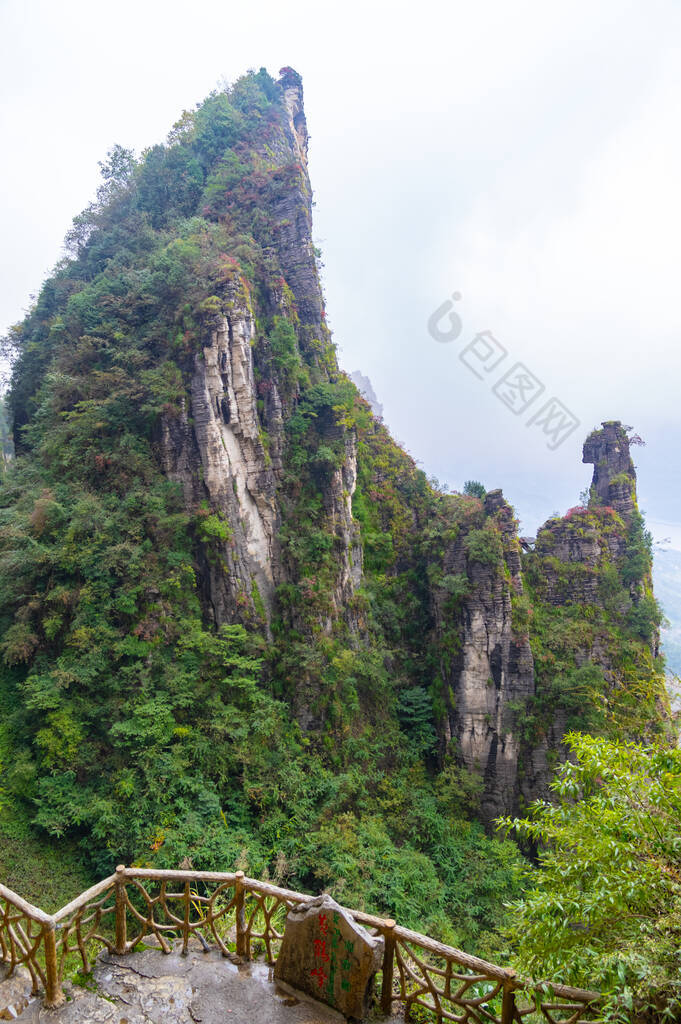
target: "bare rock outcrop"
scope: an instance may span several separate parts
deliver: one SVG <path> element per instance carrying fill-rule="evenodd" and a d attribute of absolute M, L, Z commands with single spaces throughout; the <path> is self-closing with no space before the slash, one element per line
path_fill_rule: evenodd
<path fill-rule="evenodd" d="M 519 785 L 518 766 L 521 743 L 515 725 L 514 703 L 526 700 L 533 692 L 533 662 L 526 627 L 516 628 L 513 621 L 512 595 L 519 596 L 523 593 L 519 544 L 514 516 L 499 489 L 488 493 L 485 499 L 486 529 L 498 537 L 501 559 L 497 561 L 476 556 L 475 549 L 466 547 L 466 537 L 458 538 L 446 553 L 444 567 L 446 573 L 468 577 L 469 585 L 460 613 L 460 649 L 453 661 L 449 681 L 450 698 L 447 715 L 448 736 L 456 741 L 457 755 L 466 768 L 482 774 L 484 786 L 480 810 L 482 818 L 487 824 L 516 805 Z"/>
<path fill-rule="evenodd" d="M 633 462 L 630 453 L 630 442 L 626 431 L 620 421 L 603 421 L 601 430 L 594 430 L 584 442 L 582 462 L 594 464 L 590 504 L 598 501 L 603 505 L 612 507 L 624 518 L 629 518 L 634 511 L 636 498 L 635 494 L 636 476 Z"/>
<path fill-rule="evenodd" d="M 239 618 L 239 610 L 251 605 L 256 586 L 266 612 L 271 611 L 278 564 L 278 512 L 276 500 L 276 473 L 261 441 L 251 344 L 255 334 L 253 315 L 245 301 L 221 318 L 210 332 L 200 353 L 196 353 L 190 385 L 190 408 L 177 417 L 163 417 L 159 450 L 165 474 L 181 484 L 186 502 L 195 512 L 204 507 L 223 516 L 227 537 L 217 536 L 205 564 L 204 589 L 214 620 L 218 624 Z"/>

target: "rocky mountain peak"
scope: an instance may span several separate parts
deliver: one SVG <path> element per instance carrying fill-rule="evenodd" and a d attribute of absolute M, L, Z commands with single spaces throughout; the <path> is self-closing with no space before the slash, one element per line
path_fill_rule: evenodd
<path fill-rule="evenodd" d="M 583 463 L 594 465 L 594 469 L 589 502 L 590 507 L 602 505 L 613 507 L 623 518 L 628 518 L 635 509 L 636 495 L 636 473 L 630 453 L 630 442 L 626 430 L 620 421 L 603 421 L 601 430 L 594 430 L 587 438 L 583 447 Z"/>
<path fill-rule="evenodd" d="M 280 69 L 279 84 L 283 91 L 284 103 L 288 114 L 291 131 L 295 142 L 294 146 L 296 155 L 302 165 L 307 166 L 308 134 L 303 102 L 303 89 L 301 76 L 293 69 L 288 66 Z"/>
<path fill-rule="evenodd" d="M 379 419 L 383 418 L 383 405 L 379 402 L 371 381 L 369 377 L 365 375 L 358 369 L 349 374 L 350 379 L 355 385 L 364 399 L 367 401 L 375 417 Z"/>

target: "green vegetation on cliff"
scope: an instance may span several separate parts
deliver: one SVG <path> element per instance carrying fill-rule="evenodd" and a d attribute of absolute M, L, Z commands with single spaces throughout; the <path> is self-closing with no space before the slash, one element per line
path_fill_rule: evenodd
<path fill-rule="evenodd" d="M 534 550 L 525 556 L 525 579 L 531 603 L 530 637 L 535 665 L 536 693 L 524 722 L 525 729 L 544 733 L 558 712 L 565 718 L 565 728 L 601 733 L 615 739 L 664 739 L 669 727 L 662 661 L 659 651 L 659 628 L 663 617 L 652 590 L 652 541 L 636 505 L 635 478 L 623 473 L 608 476 L 606 458 L 601 458 L 597 468 L 603 485 L 610 493 L 623 491 L 623 500 L 615 507 L 606 505 L 592 490 L 589 506 L 572 508 L 565 517 L 548 521 L 539 533 Z M 604 424 L 618 442 L 618 458 L 629 451 L 626 434 L 620 424 Z M 598 442 L 606 430 L 594 431 L 585 444 L 585 451 Z"/>

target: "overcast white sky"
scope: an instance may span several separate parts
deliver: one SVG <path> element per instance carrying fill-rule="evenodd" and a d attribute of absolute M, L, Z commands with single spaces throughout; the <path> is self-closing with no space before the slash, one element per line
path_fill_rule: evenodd
<path fill-rule="evenodd" d="M 342 366 L 369 374 L 393 432 L 428 471 L 455 488 L 471 477 L 504 489 L 530 533 L 546 516 L 575 504 L 592 471 L 580 464 L 583 436 L 604 418 L 619 418 L 637 428 L 649 445 L 636 451 L 642 506 L 659 536 L 671 536 L 681 548 L 681 417 L 679 410 L 681 307 L 677 298 L 681 248 L 681 8 L 675 0 L 541 2 L 412 3 L 222 2 L 59 0 L 0 0 L 2 270 L 0 278 L 0 327 L 17 321 L 58 256 L 71 219 L 95 195 L 99 161 L 116 141 L 139 150 L 162 139 L 184 108 L 191 107 L 222 79 L 232 80 L 249 68 L 293 66 L 304 76 L 317 240 L 324 252 L 326 297 Z M 487 380 L 478 380 L 457 356 L 480 330 L 490 330 L 509 353 L 499 372 L 521 361 L 546 387 L 533 409 L 555 396 L 581 421 L 576 431 L 553 452 L 540 431 L 502 405 Z M 450 344 L 435 343 L 427 329 L 428 317 L 457 290 L 462 334 Z"/>

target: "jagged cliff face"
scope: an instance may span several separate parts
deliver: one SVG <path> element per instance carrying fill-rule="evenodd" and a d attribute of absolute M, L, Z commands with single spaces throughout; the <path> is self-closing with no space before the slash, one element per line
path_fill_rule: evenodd
<path fill-rule="evenodd" d="M 281 576 L 281 559 L 277 536 L 280 519 L 276 499 L 277 474 L 281 469 L 282 424 L 281 407 L 275 385 L 271 390 L 270 409 L 274 453 L 267 455 L 260 436 L 252 351 L 256 330 L 252 311 L 244 301 L 214 327 L 201 352 L 196 354 L 187 403 L 180 416 L 162 418 L 159 448 L 164 473 L 181 484 L 187 508 L 195 510 L 204 502 L 223 516 L 231 532 L 219 551 L 220 558 L 204 563 L 202 581 L 206 604 L 216 625 L 236 620 L 244 606 L 252 607 L 255 587 L 259 593 L 268 618 L 271 614 L 275 585 Z"/>
<path fill-rule="evenodd" d="M 449 697 L 445 727 L 447 738 L 454 741 L 457 754 L 468 770 L 481 773 L 485 781 L 480 813 L 487 822 L 516 805 L 518 794 L 518 763 L 521 747 L 520 738 L 514 726 L 514 706 L 527 700 L 534 692 L 533 664 L 527 629 L 514 627 L 512 599 L 523 594 L 520 551 L 513 513 L 497 489 L 488 493 L 484 501 L 484 511 L 490 538 L 498 533 L 501 558 L 495 559 L 487 552 L 466 544 L 471 534 L 460 536 L 446 553 L 444 567 L 448 574 L 460 574 L 468 580 L 468 590 L 459 613 L 460 646 L 446 681 Z M 438 607 L 438 619 L 446 614 Z"/>
<path fill-rule="evenodd" d="M 538 533 L 534 550 L 525 556 L 525 572 L 533 603 L 531 641 L 535 656 L 535 690 L 539 711 L 535 724 L 540 724 L 539 742 L 526 752 L 522 791 L 530 798 L 547 792 L 548 762 L 562 755 L 561 738 L 567 728 L 591 730 L 639 739 L 664 731 L 670 713 L 664 693 L 662 667 L 658 660 L 660 612 L 652 593 L 650 536 L 645 533 L 636 504 L 636 477 L 626 431 L 618 421 L 608 421 L 586 438 L 582 461 L 595 464 L 588 508 L 574 507 L 563 518 L 549 520 Z"/>
<path fill-rule="evenodd" d="M 281 78 L 286 117 L 279 135 L 269 145 L 278 162 L 283 166 L 293 165 L 297 172 L 289 186 L 273 203 L 272 213 L 276 226 L 276 248 L 287 285 L 293 292 L 301 325 L 307 342 L 329 335 L 323 321 L 324 307 L 312 240 L 312 191 L 307 170 L 308 135 L 303 103 L 302 82 L 294 72 L 286 71 Z"/>
<path fill-rule="evenodd" d="M 444 570 L 467 580 L 466 592 L 456 613 L 459 646 L 445 678 L 448 696 L 444 735 L 462 764 L 481 775 L 484 785 L 480 813 L 486 823 L 522 803 L 546 794 L 556 757 L 563 757 L 562 737 L 570 727 L 606 731 L 611 727 L 627 729 L 633 738 L 658 729 L 666 714 L 661 671 L 656 661 L 659 651 L 659 617 L 650 586 L 650 552 L 636 507 L 634 466 L 629 453 L 629 438 L 619 422 L 609 422 L 586 438 L 583 461 L 595 463 L 589 508 L 572 508 L 565 517 L 551 520 L 539 531 L 533 551 L 521 553 L 512 511 L 498 491 L 489 492 L 484 500 L 484 530 L 461 532 L 445 554 Z M 447 613 L 441 598 L 434 611 L 442 634 Z M 485 533 L 500 540 L 498 551 L 479 542 Z"/>
<path fill-rule="evenodd" d="M 187 401 L 178 415 L 162 417 L 159 446 L 164 473 L 181 484 L 188 508 L 196 510 L 204 503 L 229 523 L 229 535 L 213 558 L 202 565 L 201 583 L 207 612 L 216 624 L 262 617 L 268 630 L 274 610 L 276 586 L 290 582 L 296 568 L 287 563 L 277 536 L 282 525 L 284 428 L 281 380 L 271 360 L 268 339 L 257 321 L 253 288 L 242 276 L 225 287 L 219 297 L 226 312 L 205 327 L 200 351 L 194 355 Z M 283 174 L 285 184 L 263 199 L 260 212 L 266 222 L 267 263 L 257 314 L 260 319 L 277 315 L 296 323 L 296 344 L 305 361 L 326 379 L 339 373 L 332 357 L 312 239 L 311 190 L 307 170 L 307 131 L 300 78 L 287 69 L 280 80 L 283 114 L 258 141 L 256 157 L 265 163 L 271 179 Z M 353 433 L 340 429 L 343 457 L 323 489 L 322 502 L 330 531 L 337 537 L 338 570 L 333 589 L 333 615 L 341 615 L 361 578 L 361 548 L 351 506 L 356 480 L 356 443 Z M 332 628 L 328 614 L 321 623 L 327 632 Z M 298 394 L 289 395 L 289 416 Z"/>

